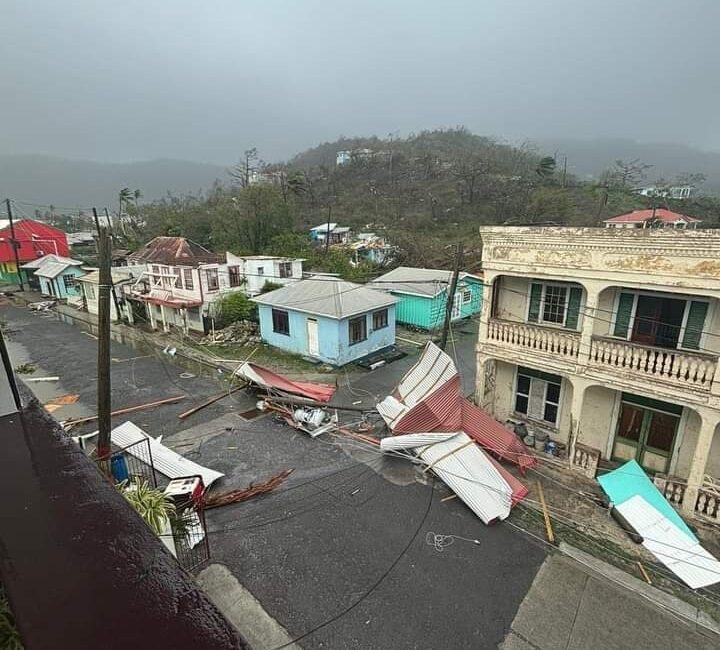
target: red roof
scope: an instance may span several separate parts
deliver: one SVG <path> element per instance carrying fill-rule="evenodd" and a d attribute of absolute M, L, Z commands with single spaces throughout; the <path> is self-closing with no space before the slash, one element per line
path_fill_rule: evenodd
<path fill-rule="evenodd" d="M 244 378 L 269 390 L 276 390 L 286 393 L 294 394 L 322 402 L 328 402 L 336 391 L 336 387 L 328 384 L 295 381 L 288 378 L 260 365 L 251 362 L 247 362 L 235 372 Z"/>
<path fill-rule="evenodd" d="M 658 208 L 654 210 L 651 209 L 637 210 L 608 219 L 603 222 L 608 223 L 640 223 L 655 219 L 667 223 L 685 222 L 690 223 L 700 222 L 699 219 L 678 213 L 662 208 Z"/>
<path fill-rule="evenodd" d="M 62 231 L 46 224 L 30 219 L 22 219 L 14 223 L 15 238 L 19 245 L 17 250 L 20 263 L 28 262 L 49 254 L 53 254 L 65 257 L 70 255 L 66 234 Z M 13 250 L 10 244 L 11 234 L 10 226 L 0 229 L 0 262 L 15 262 Z"/>

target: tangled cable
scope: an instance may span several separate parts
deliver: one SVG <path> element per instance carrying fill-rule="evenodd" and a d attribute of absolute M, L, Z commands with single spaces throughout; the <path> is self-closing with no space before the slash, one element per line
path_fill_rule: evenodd
<path fill-rule="evenodd" d="M 449 535 L 439 534 L 429 530 L 426 534 L 426 544 L 433 547 L 437 552 L 443 552 L 445 548 L 453 544 L 457 539 L 471 543 L 479 546 L 482 543 L 477 539 L 471 539 L 456 535 L 448 534 Z"/>

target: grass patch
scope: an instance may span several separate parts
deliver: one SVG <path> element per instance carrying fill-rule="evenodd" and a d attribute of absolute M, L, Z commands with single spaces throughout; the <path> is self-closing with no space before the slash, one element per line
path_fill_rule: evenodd
<path fill-rule="evenodd" d="M 261 365 L 266 365 L 275 369 L 301 373 L 321 373 L 333 371 L 323 364 L 315 364 L 303 359 L 301 355 L 283 351 L 266 344 L 249 345 L 245 346 L 230 343 L 222 345 L 214 344 L 201 346 L 201 349 L 225 359 L 235 359 L 239 361 L 248 357 L 256 347 L 256 352 L 252 355 L 251 360 Z"/>
<path fill-rule="evenodd" d="M 25 375 L 33 374 L 36 370 L 35 366 L 29 363 L 24 363 L 16 366 L 14 370 L 16 374 Z"/>

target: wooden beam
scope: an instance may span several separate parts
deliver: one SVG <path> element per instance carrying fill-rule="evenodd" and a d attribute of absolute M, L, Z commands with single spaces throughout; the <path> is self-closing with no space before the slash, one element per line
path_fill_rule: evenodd
<path fill-rule="evenodd" d="M 161 405 L 175 403 L 184 399 L 186 395 L 180 395 L 147 403 L 120 409 L 111 412 L 110 417 L 146 409 Z M 71 419 L 64 421 L 65 426 L 80 424 L 96 420 L 99 416 L 95 415 L 81 418 Z"/>
<path fill-rule="evenodd" d="M 194 407 L 178 415 L 178 419 L 184 419 L 206 407 L 216 402 L 245 387 L 248 384 L 242 384 L 211 397 Z"/>
<path fill-rule="evenodd" d="M 543 514 L 546 528 L 546 532 L 548 540 L 551 544 L 555 543 L 554 531 L 553 530 L 547 505 L 545 499 L 544 493 L 542 485 L 540 481 L 538 481 L 537 484 L 540 502 L 543 510 Z"/>

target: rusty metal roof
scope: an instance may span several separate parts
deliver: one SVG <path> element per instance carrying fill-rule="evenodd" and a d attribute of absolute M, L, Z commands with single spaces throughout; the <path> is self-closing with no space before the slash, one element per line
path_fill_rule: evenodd
<path fill-rule="evenodd" d="M 221 256 L 188 239 L 181 237 L 173 237 L 161 236 L 153 239 L 128 257 L 129 260 L 150 263 L 170 265 L 195 266 L 207 263 L 216 263 L 221 261 Z"/>

